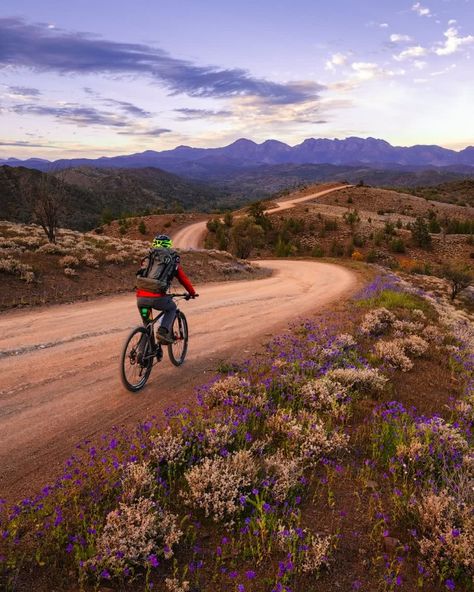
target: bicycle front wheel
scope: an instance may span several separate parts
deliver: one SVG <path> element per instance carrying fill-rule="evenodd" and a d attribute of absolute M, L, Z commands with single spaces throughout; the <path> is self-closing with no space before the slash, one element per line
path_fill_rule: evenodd
<path fill-rule="evenodd" d="M 178 311 L 175 318 L 172 328 L 172 333 L 174 338 L 174 342 L 168 345 L 168 353 L 171 361 L 175 366 L 179 366 L 184 362 L 188 346 L 188 327 L 185 315 L 180 311 Z"/>
<path fill-rule="evenodd" d="M 129 391 L 134 392 L 141 390 L 145 385 L 151 372 L 153 363 L 153 346 L 148 331 L 143 327 L 136 327 L 129 335 L 124 345 L 121 358 L 121 379 L 122 383 Z"/>

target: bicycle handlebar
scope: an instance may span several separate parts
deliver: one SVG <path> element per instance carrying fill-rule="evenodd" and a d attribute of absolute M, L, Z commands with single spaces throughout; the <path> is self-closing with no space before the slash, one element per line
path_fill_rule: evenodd
<path fill-rule="evenodd" d="M 195 298 L 199 296 L 199 294 L 195 294 L 194 297 L 187 293 L 178 293 L 174 294 L 172 293 L 167 295 L 173 298 L 181 297 L 189 300 L 190 299 Z"/>

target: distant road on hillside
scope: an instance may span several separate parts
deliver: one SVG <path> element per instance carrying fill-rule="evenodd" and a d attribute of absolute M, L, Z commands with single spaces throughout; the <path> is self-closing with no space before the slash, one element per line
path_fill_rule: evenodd
<path fill-rule="evenodd" d="M 199 248 L 203 246 L 203 243 L 206 232 L 206 221 L 202 221 L 190 225 L 180 230 L 174 235 L 173 239 L 174 247 L 182 249 Z M 297 198 L 289 198 L 282 200 L 276 201 L 277 206 L 266 211 L 267 215 L 280 211 L 286 210 L 294 207 L 302 202 L 311 201 L 332 192 L 354 186 L 346 184 Z"/>

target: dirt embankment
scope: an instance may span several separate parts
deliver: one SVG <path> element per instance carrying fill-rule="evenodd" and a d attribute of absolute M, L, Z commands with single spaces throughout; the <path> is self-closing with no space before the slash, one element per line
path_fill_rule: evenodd
<path fill-rule="evenodd" d="M 48 244 L 43 232 L 39 227 L 0 222 L 0 310 L 21 306 L 72 302 L 125 292 L 133 292 L 135 275 L 142 257 L 146 255 L 150 242 L 125 238 L 117 238 L 67 230 L 60 231 L 56 245 Z M 191 279 L 196 282 L 215 282 L 262 277 L 265 273 L 247 262 L 237 260 L 228 253 L 216 251 L 193 251 L 182 253 L 183 266 Z"/>

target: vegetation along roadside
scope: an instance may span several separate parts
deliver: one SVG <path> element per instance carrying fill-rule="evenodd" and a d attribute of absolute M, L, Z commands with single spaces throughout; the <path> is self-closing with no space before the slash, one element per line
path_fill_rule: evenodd
<path fill-rule="evenodd" d="M 343 308 L 299 323 L 270 342 L 263 353 L 242 364 L 222 364 L 214 379 L 197 390 L 197 407 L 167 410 L 165 426 L 155 417 L 131 431 L 117 430 L 104 435 L 101 446 L 83 442 L 55 484 L 9 508 L 3 505 L 1 562 L 2 584 L 7 590 L 30 590 L 33 579 L 37 590 L 96 589 L 101 586 L 119 590 L 148 590 L 323 591 L 330 586 L 344 590 L 471 590 L 474 576 L 472 496 L 473 484 L 474 328 L 471 317 L 444 298 L 432 295 L 394 275 L 383 271 Z"/>

